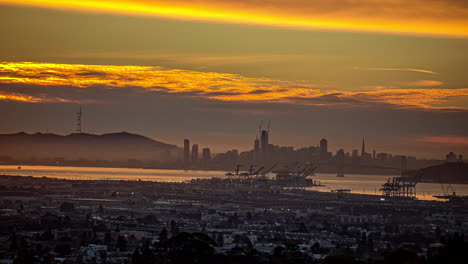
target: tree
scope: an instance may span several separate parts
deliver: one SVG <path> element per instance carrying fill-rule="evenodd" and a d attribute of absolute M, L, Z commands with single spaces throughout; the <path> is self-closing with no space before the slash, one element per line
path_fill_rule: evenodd
<path fill-rule="evenodd" d="M 141 256 L 138 248 L 136 248 L 133 253 L 131 257 L 131 263 L 134 264 L 138 264 L 143 263 L 142 258 Z"/>
<path fill-rule="evenodd" d="M 50 229 L 47 229 L 45 232 L 40 235 L 39 239 L 43 241 L 48 241 L 52 240 L 54 236 L 53 235 Z"/>
<path fill-rule="evenodd" d="M 168 237 L 168 232 L 164 227 L 159 234 L 159 240 L 160 242 L 164 242 L 167 241 Z"/>
<path fill-rule="evenodd" d="M 297 230 L 301 233 L 307 233 L 309 232 L 308 229 L 304 223 L 300 223 L 299 228 L 299 230 Z"/>
<path fill-rule="evenodd" d="M 319 242 L 315 242 L 311 247 L 311 250 L 313 253 L 317 253 L 320 249 L 320 244 Z"/>
<path fill-rule="evenodd" d="M 100 204 L 97 211 L 99 213 L 104 213 L 104 209 L 102 205 L 103 204 Z"/>
<path fill-rule="evenodd" d="M 109 231 L 108 230 L 105 234 L 104 240 L 106 243 L 110 243 L 112 240 L 111 232 Z"/>
<path fill-rule="evenodd" d="M 126 251 L 127 249 L 127 242 L 124 236 L 120 235 L 119 236 L 116 243 L 116 248 L 117 248 L 121 251 Z"/>
<path fill-rule="evenodd" d="M 9 239 L 10 243 L 10 251 L 16 251 L 18 247 L 18 244 L 16 232 L 12 232 L 12 233 Z"/>
<path fill-rule="evenodd" d="M 73 203 L 65 202 L 63 202 L 60 206 L 60 212 L 71 212 L 75 210 L 75 207 Z"/>
<path fill-rule="evenodd" d="M 69 245 L 67 244 L 57 244 L 55 248 L 55 252 L 59 255 L 69 255 L 71 253 L 71 249 Z"/>
<path fill-rule="evenodd" d="M 173 220 L 171 220 L 170 224 L 171 232 L 172 236 L 178 235 L 180 231 L 179 230 L 177 223 Z"/>
<path fill-rule="evenodd" d="M 252 220 L 253 218 L 251 213 L 249 212 L 247 212 L 246 217 L 247 220 Z"/>
<path fill-rule="evenodd" d="M 223 247 L 224 245 L 224 243 L 223 234 L 218 234 L 216 240 L 216 242 L 219 247 Z"/>
<path fill-rule="evenodd" d="M 37 262 L 36 258 L 35 257 L 35 253 L 29 246 L 26 240 L 23 238 L 20 243 L 19 249 L 17 253 L 16 257 L 13 262 L 13 264 L 33 264 Z"/>

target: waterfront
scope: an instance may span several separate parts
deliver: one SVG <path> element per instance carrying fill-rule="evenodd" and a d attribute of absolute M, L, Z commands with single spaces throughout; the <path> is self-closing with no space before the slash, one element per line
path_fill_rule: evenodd
<path fill-rule="evenodd" d="M 217 177 L 224 177 L 225 172 L 221 171 L 178 170 L 145 169 L 123 168 L 71 167 L 49 166 L 22 166 L 18 169 L 19 165 L 0 165 L 0 175 L 11 175 L 41 177 L 50 177 L 62 179 L 81 180 L 135 180 L 165 182 L 181 182 L 193 179 L 197 179 Z M 319 181 L 325 186 L 309 188 L 312 190 L 327 192 L 338 189 L 350 189 L 352 193 L 377 195 L 381 195 L 380 187 L 387 179 L 393 177 L 386 175 L 365 175 L 351 174 L 347 175 L 343 178 L 338 178 L 333 174 L 318 173 L 312 177 L 315 181 Z M 419 183 L 417 186 L 417 198 L 424 200 L 434 200 L 434 195 L 443 195 L 442 184 L 428 183 Z M 468 195 L 468 185 L 458 184 L 451 185 L 458 195 Z M 444 185 L 447 193 L 447 185 Z M 450 188 L 448 193 L 453 192 Z"/>

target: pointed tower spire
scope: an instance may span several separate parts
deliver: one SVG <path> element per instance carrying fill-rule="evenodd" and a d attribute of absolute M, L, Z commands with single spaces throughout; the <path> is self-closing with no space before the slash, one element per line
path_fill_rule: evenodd
<path fill-rule="evenodd" d="M 365 147 L 365 141 L 363 137 L 362 145 L 361 156 L 364 156 L 365 152 L 366 154 Z"/>

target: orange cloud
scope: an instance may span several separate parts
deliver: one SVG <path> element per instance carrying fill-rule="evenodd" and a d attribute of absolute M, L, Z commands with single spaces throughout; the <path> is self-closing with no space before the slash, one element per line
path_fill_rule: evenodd
<path fill-rule="evenodd" d="M 70 0 L 66 1 L 58 0 L 0 0 L 1 3 L 98 12 L 103 12 L 135 15 L 164 17 L 189 20 L 197 20 L 228 23 L 252 24 L 303 29 L 342 30 L 393 33 L 405 33 L 449 36 L 468 37 L 468 6 L 464 1 L 452 0 L 359 0 L 355 1 L 343 0 L 267 0 L 263 1 L 247 0 L 232 1 L 228 0 L 125 0 Z"/>
<path fill-rule="evenodd" d="M 17 94 L 0 94 L 0 100 L 13 101 L 28 102 L 32 102 L 34 103 L 43 101 L 41 100 L 43 99 L 37 97 L 21 95 Z"/>
<path fill-rule="evenodd" d="M 53 85 L 72 86 L 84 88 L 94 85 L 99 85 L 117 88 L 122 87 L 141 87 L 148 90 L 172 93 L 193 93 L 213 99 L 223 100 L 250 101 L 260 100 L 264 101 L 275 100 L 287 97 L 306 96 L 318 95 L 318 90 L 313 89 L 314 85 L 283 81 L 273 80 L 266 78 L 249 78 L 234 74 L 230 74 L 210 72 L 203 72 L 173 69 L 164 69 L 160 67 L 134 66 L 89 65 L 22 62 L 20 63 L 0 63 L 0 83 L 15 83 L 41 85 Z"/>
<path fill-rule="evenodd" d="M 382 89 L 370 91 L 341 91 L 306 83 L 276 80 L 265 78 L 250 78 L 235 74 L 169 69 L 164 69 L 160 67 L 99 65 L 65 64 L 22 62 L 5 62 L 0 64 L 0 84 L 15 86 L 13 84 L 51 86 L 68 86 L 84 89 L 94 86 L 106 87 L 106 89 L 124 89 L 130 87 L 136 87 L 141 88 L 145 91 L 151 91 L 192 96 L 223 101 L 262 102 L 273 102 L 312 105 L 319 105 L 334 106 L 338 105 L 361 106 L 366 106 L 374 104 L 383 104 L 394 107 L 403 108 L 411 107 L 431 109 L 442 109 L 435 106 L 457 96 L 468 96 L 468 89 Z M 23 94 L 18 95 L 10 94 L 4 95 L 3 99 L 34 102 L 45 102 L 72 101 L 66 98 L 49 98 L 45 95 L 37 98 L 29 98 Z"/>
<path fill-rule="evenodd" d="M 9 101 L 27 102 L 32 103 L 43 103 L 68 102 L 72 102 L 69 100 L 58 98 L 44 98 L 16 93 L 0 93 L 0 100 Z"/>
<path fill-rule="evenodd" d="M 421 69 L 407 68 L 367 68 L 364 70 L 379 71 L 403 71 L 416 72 L 430 74 L 435 75 L 439 73 L 428 70 Z M 355 69 L 360 69 L 358 68 L 357 68 Z"/>
<path fill-rule="evenodd" d="M 400 83 L 400 85 L 408 87 L 435 87 L 443 85 L 443 82 L 435 80 L 418 80 L 420 81 L 408 82 L 404 82 Z"/>
<path fill-rule="evenodd" d="M 444 102 L 450 97 L 455 96 L 464 96 L 468 95 L 468 89 L 390 89 L 386 90 L 370 91 L 365 92 L 347 93 L 342 96 L 357 98 L 366 101 L 386 103 L 403 107 L 416 107 L 430 109 L 442 109 L 439 107 L 433 106 L 439 103 Z M 468 101 L 467 106 L 465 109 L 468 109 Z M 444 109 L 448 109 L 446 106 Z"/>

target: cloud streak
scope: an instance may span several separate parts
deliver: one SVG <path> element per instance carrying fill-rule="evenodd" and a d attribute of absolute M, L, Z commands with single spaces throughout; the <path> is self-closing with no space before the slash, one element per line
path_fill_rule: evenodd
<path fill-rule="evenodd" d="M 392 33 L 406 33 L 445 36 L 468 37 L 468 26 L 466 22 L 468 15 L 468 6 L 464 1 L 450 0 L 446 1 L 432 0 L 332 0 L 317 0 L 313 1 L 305 0 L 267 0 L 263 1 L 249 0 L 232 1 L 228 0 L 132 0 L 119 0 L 115 1 L 105 0 L 70 0 L 66 1 L 56 0 L 0 0 L 1 3 L 85 11 L 113 13 L 142 16 L 151 16 L 181 19 L 228 23 L 251 24 L 302 29 L 338 30 Z"/>
<path fill-rule="evenodd" d="M 80 100 L 99 101 L 96 97 L 86 99 L 81 94 L 92 91 L 98 86 L 101 92 L 106 91 L 117 93 L 121 91 L 135 95 L 151 96 L 174 95 L 220 101 L 253 103 L 257 102 L 268 103 L 280 103 L 336 107 L 341 106 L 362 107 L 379 105 L 394 108 L 412 108 L 456 110 L 468 110 L 468 101 L 465 108 L 450 107 L 450 98 L 462 96 L 468 96 L 468 89 L 383 89 L 368 91 L 340 91 L 336 88 L 331 88 L 315 84 L 260 78 L 245 77 L 237 74 L 232 74 L 171 69 L 165 69 L 161 67 L 65 64 L 22 62 L 5 62 L 0 64 L 0 100 L 8 100 L 37 103 L 52 102 L 75 102 Z M 438 84 L 430 81 L 423 83 L 430 86 Z M 100 101 L 112 100 L 103 95 Z M 436 106 L 442 103 L 449 106 L 443 108 Z M 44 90 L 37 87 L 50 88 Z M 33 86 L 37 88 L 24 88 Z"/>
<path fill-rule="evenodd" d="M 374 71 L 400 71 L 415 72 L 428 74 L 435 75 L 440 74 L 438 73 L 433 71 L 421 69 L 407 68 L 365 68 L 365 70 Z M 358 67 L 357 69 L 359 69 Z"/>

